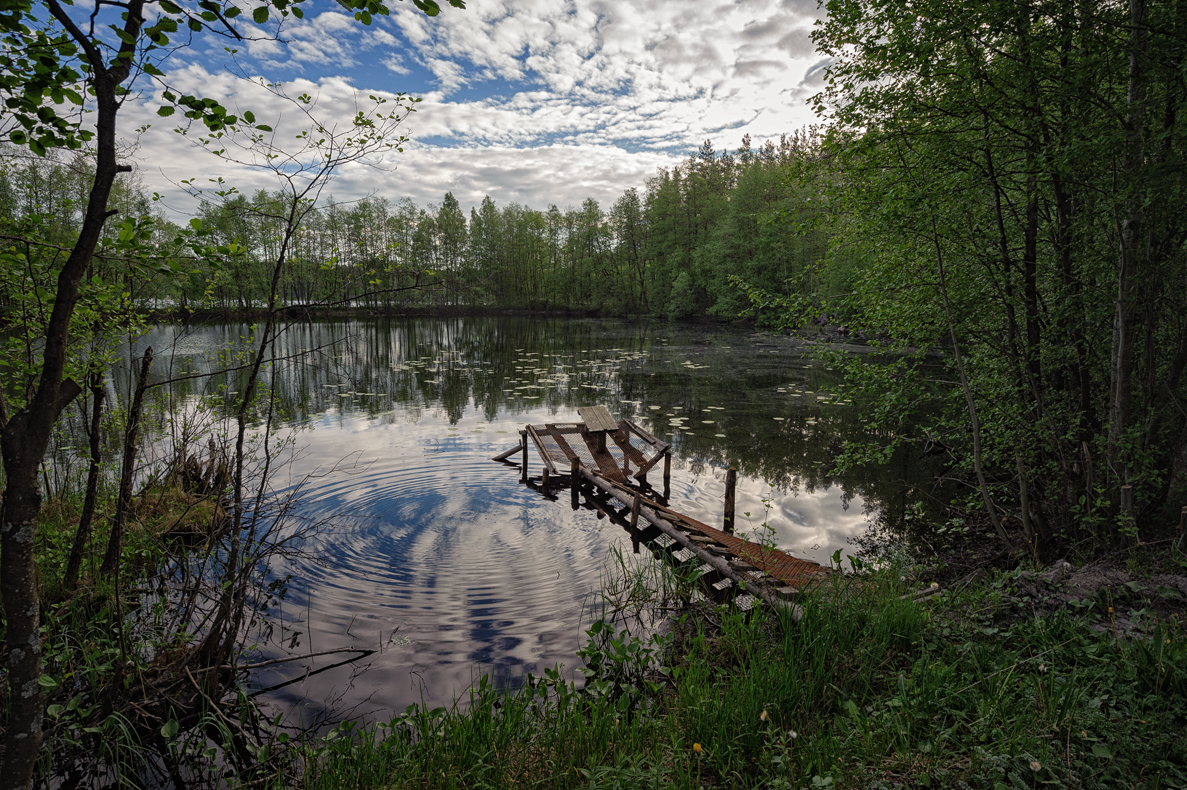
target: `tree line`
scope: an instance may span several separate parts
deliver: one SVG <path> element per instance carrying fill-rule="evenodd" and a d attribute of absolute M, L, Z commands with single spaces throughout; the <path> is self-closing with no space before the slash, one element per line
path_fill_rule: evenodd
<path fill-rule="evenodd" d="M 807 293 L 819 287 L 810 277 L 825 259 L 827 233 L 811 222 L 817 210 L 810 194 L 790 177 L 793 168 L 820 157 L 821 139 L 817 129 L 804 129 L 752 148 L 748 135 L 737 150 L 717 153 L 709 140 L 681 164 L 660 170 L 641 187 L 630 187 L 607 209 L 589 198 L 578 207 L 535 209 L 515 203 L 500 207 L 488 196 L 467 214 L 449 192 L 439 205 L 419 207 L 409 198 L 369 197 L 348 203 L 329 198 L 311 209 L 296 232 L 279 288 L 283 303 L 385 309 L 438 306 L 576 310 L 680 318 L 706 316 L 730 320 L 747 307 L 745 294 L 729 280 L 733 276 L 778 294 Z M 250 196 L 231 191 L 202 201 L 195 215 L 207 244 L 236 249 L 236 255 L 182 260 L 186 275 L 156 285 L 140 282 L 134 296 L 139 305 L 242 312 L 263 306 L 283 226 L 286 195 L 261 190 Z M 63 244 L 77 226 L 88 162 L 79 156 L 65 161 L 7 156 L 0 172 L 0 215 L 15 218 L 41 216 Z M 152 237 L 164 258 L 179 229 L 157 209 L 144 188 L 133 183 L 116 192 L 111 204 L 121 217 L 153 217 Z M 395 292 L 415 282 L 423 288 Z"/>

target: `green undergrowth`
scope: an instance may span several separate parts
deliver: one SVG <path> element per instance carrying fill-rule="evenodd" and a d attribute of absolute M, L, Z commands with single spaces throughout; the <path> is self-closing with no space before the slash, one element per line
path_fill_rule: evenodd
<path fill-rule="evenodd" d="M 134 501 L 132 515 L 123 534 L 119 576 L 101 574 L 100 566 L 107 543 L 114 502 L 105 497 L 96 509 L 95 528 L 83 554 L 78 584 L 68 588 L 63 578 L 78 526 L 81 496 L 53 498 L 43 506 L 37 532 L 37 579 L 41 611 L 42 686 L 47 704 L 43 725 L 45 737 L 34 786 L 81 781 L 79 776 L 110 774 L 112 788 L 152 783 L 152 771 L 165 763 L 151 741 L 157 732 L 177 732 L 177 722 L 171 711 L 163 718 L 147 709 L 153 678 L 165 671 L 172 657 L 182 657 L 190 638 L 184 624 L 166 614 L 178 606 L 162 575 L 182 547 L 172 535 L 178 524 L 209 522 L 215 506 L 160 486 L 146 491 Z M 0 710 L 6 709 L 10 691 L 6 679 L 0 674 Z M 6 623 L 0 618 L 0 640 L 4 639 Z"/>
<path fill-rule="evenodd" d="M 123 534 L 121 550 L 121 577 L 130 580 L 143 573 L 150 574 L 186 541 L 195 542 L 193 536 L 206 536 L 223 516 L 222 508 L 210 498 L 191 495 L 174 486 L 156 486 L 142 492 L 133 502 L 131 516 Z M 54 605 L 74 595 L 76 591 L 63 588 L 63 578 L 77 530 L 82 505 L 80 496 L 53 498 L 43 506 L 37 533 L 37 572 L 40 600 L 46 605 Z M 99 502 L 94 519 L 95 526 L 82 557 L 80 585 L 88 594 L 98 591 L 108 595 L 111 585 L 98 573 L 110 532 L 110 524 L 115 504 L 112 496 Z"/>
<path fill-rule="evenodd" d="M 583 683 L 573 683 L 555 668 L 509 692 L 481 680 L 464 703 L 447 709 L 416 706 L 380 727 L 341 724 L 272 778 L 271 787 L 446 788 L 892 787 L 1033 788 L 1187 788 L 1187 640 L 1174 622 L 1152 624 L 1143 637 L 1125 641 L 1092 632 L 1084 621 L 1066 613 L 995 628 L 977 614 L 993 604 L 992 584 L 915 601 L 900 599 L 907 588 L 894 568 L 844 578 L 803 596 L 799 622 L 788 613 L 747 616 L 725 610 L 686 609 L 665 635 L 630 635 L 599 619 L 588 629 Z"/>

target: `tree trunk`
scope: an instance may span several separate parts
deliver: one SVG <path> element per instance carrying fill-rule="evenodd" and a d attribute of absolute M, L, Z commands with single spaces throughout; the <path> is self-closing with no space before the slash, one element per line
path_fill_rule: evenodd
<path fill-rule="evenodd" d="M 997 535 L 1009 550 L 1013 550 L 1014 546 L 998 517 L 983 468 L 979 417 L 975 402 L 967 377 L 954 323 L 948 294 L 947 281 L 938 231 L 933 214 L 932 221 L 932 235 L 937 257 L 940 289 L 944 311 L 948 326 L 960 382 L 970 417 L 970 425 L 972 434 L 974 470 L 987 515 Z"/>
<path fill-rule="evenodd" d="M 116 174 L 132 169 L 116 162 L 115 131 L 120 98 L 116 89 L 127 79 L 143 19 L 143 0 L 128 2 L 123 32 L 126 38 L 110 69 L 104 64 L 102 55 L 56 0 L 47 0 L 48 11 L 67 29 L 92 67 L 91 85 L 94 93 L 96 169 L 80 231 L 58 277 L 51 314 L 47 323 L 40 375 L 30 401 L 0 428 L 5 485 L 0 531 L 0 589 L 7 618 L 8 681 L 11 695 L 3 765 L 0 769 L 0 790 L 24 790 L 29 786 L 43 739 L 41 728 L 45 695 L 40 685 L 39 604 L 35 575 L 34 535 L 42 502 L 36 475 L 58 415 L 82 389 L 64 376 L 70 320 L 78 301 L 81 278 L 89 266 L 108 215 L 108 200 Z"/>
<path fill-rule="evenodd" d="M 69 591 L 77 586 L 81 563 L 90 536 L 96 502 L 101 458 L 101 437 L 100 428 L 102 413 L 102 401 L 105 395 L 102 372 L 93 372 L 90 377 L 88 384 L 92 394 L 92 406 L 90 420 L 87 429 L 89 444 L 89 456 L 88 475 L 84 501 L 74 541 L 63 581 L 64 588 Z"/>
<path fill-rule="evenodd" d="M 1135 335 L 1137 331 L 1137 298 L 1141 288 L 1144 255 L 1147 251 L 1142 248 L 1144 213 L 1140 176 L 1143 164 L 1145 108 L 1146 94 L 1144 68 L 1148 43 L 1147 16 L 1147 0 L 1130 0 L 1131 46 L 1127 100 L 1127 145 L 1125 157 L 1126 215 L 1120 230 L 1119 268 L 1110 371 L 1110 398 L 1108 448 L 1108 458 L 1112 472 L 1118 476 L 1121 484 L 1126 483 L 1125 459 L 1122 445 L 1132 417 L 1132 383 Z"/>
<path fill-rule="evenodd" d="M 0 585 L 7 617 L 7 634 L 9 693 L 8 729 L 5 747 L 4 777 L 11 772 L 22 772 L 24 776 L 20 783 L 7 786 L 24 788 L 27 784 L 42 743 L 43 693 L 38 681 L 41 673 L 39 621 L 39 604 L 37 596 L 34 559 L 34 540 L 41 502 L 36 476 L 38 455 L 24 443 L 6 435 L 4 445 L 4 459 L 8 477 L 3 506 L 3 559 Z M 22 476 L 19 480 L 8 470 L 20 471 Z M 26 460 L 33 454 L 37 460 Z"/>
<path fill-rule="evenodd" d="M 151 347 L 145 351 L 125 430 L 123 459 L 114 519 L 101 571 L 105 575 L 114 574 L 118 568 L 122 551 L 122 537 L 131 505 L 133 478 L 135 468 L 137 439 L 144 394 L 152 361 L 152 351 Z"/>

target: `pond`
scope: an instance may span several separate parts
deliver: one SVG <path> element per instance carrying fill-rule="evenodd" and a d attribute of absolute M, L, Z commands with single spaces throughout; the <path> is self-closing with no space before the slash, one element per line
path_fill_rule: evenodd
<path fill-rule="evenodd" d="M 376 651 L 358 662 L 327 656 L 268 667 L 254 677 L 258 689 L 292 681 L 266 696 L 311 721 L 327 712 L 382 719 L 412 703 L 449 704 L 484 672 L 506 686 L 558 664 L 575 667 L 591 603 L 615 546 L 631 548 L 627 534 L 589 508 L 571 509 L 568 496 L 549 500 L 520 482 L 519 470 L 490 457 L 515 445 L 523 424 L 574 420 L 577 406 L 601 404 L 673 444 L 670 507 L 720 527 L 725 471 L 731 464 L 739 470 L 737 513 L 740 533 L 766 528 L 771 540 L 790 554 L 824 563 L 867 529 L 871 516 L 899 498 L 912 471 L 903 465 L 838 479 L 827 474 L 846 433 L 860 431 L 862 417 L 852 405 L 827 396 L 838 375 L 818 361 L 805 341 L 744 328 L 630 321 L 503 316 L 294 323 L 276 348 L 280 362 L 270 374 L 281 420 L 279 438 L 289 441 L 274 487 L 298 492 L 292 512 L 316 528 L 287 567 L 271 569 L 278 576 L 292 574 L 287 597 L 260 638 L 256 653 L 269 658 L 351 647 Z M 210 368 L 214 354 L 233 354 L 253 328 L 240 324 L 211 324 L 184 329 L 162 325 L 141 342 L 172 361 L 156 375 Z M 230 375 L 173 385 L 179 400 L 238 386 Z M 531 452 L 528 471 L 540 475 L 540 460 Z"/>

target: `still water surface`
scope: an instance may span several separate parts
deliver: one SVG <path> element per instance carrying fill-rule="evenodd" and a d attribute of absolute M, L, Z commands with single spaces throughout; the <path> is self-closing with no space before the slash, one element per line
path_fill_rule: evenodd
<path fill-rule="evenodd" d="M 370 657 L 317 673 L 342 657 L 319 658 L 269 667 L 254 679 L 260 688 L 298 678 L 269 698 L 312 719 L 329 710 L 380 719 L 413 703 L 450 704 L 483 672 L 506 684 L 559 663 L 574 668 L 591 604 L 614 545 L 631 547 L 622 530 L 588 509 L 572 510 L 567 495 L 552 501 L 520 483 L 518 469 L 489 459 L 516 444 L 523 424 L 574 420 L 577 406 L 603 404 L 673 444 L 671 507 L 720 526 L 725 468 L 739 467 L 738 510 L 740 531 L 757 530 L 765 521 L 780 549 L 822 563 L 866 529 L 872 514 L 899 496 L 907 469 L 886 469 L 865 477 L 833 478 L 825 475 L 843 438 L 862 427 L 856 408 L 826 395 L 837 375 L 818 362 L 803 341 L 739 328 L 600 320 L 510 317 L 452 318 L 299 323 L 285 333 L 276 356 L 307 358 L 276 365 L 273 386 L 291 449 L 277 479 L 277 487 L 301 486 L 297 514 L 319 524 L 300 557 L 274 573 L 293 575 L 287 597 L 257 649 L 264 658 L 347 647 L 375 649 Z M 172 353 L 172 372 L 210 367 L 212 354 L 238 348 L 251 326 L 160 327 L 143 343 Z M 174 395 L 206 395 L 241 385 L 230 375 Z M 541 463 L 532 451 L 528 471 L 539 476 Z"/>

